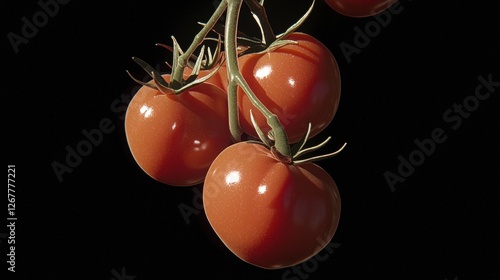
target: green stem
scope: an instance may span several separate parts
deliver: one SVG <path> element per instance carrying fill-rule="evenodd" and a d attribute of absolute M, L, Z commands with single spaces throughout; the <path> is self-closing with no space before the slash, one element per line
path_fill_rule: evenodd
<path fill-rule="evenodd" d="M 287 157 L 291 157 L 291 152 L 290 147 L 286 133 L 277 116 L 267 109 L 257 97 L 251 89 L 242 75 L 239 70 L 236 48 L 236 36 L 240 9 L 243 0 L 224 0 L 228 2 L 227 10 L 225 32 L 226 59 L 229 82 L 228 93 L 230 125 L 231 133 L 234 139 L 240 139 L 241 135 L 241 130 L 237 116 L 237 85 L 241 87 L 252 103 L 266 118 L 268 124 L 271 128 L 274 134 L 275 146 L 278 152 Z"/>
<path fill-rule="evenodd" d="M 177 82 L 182 83 L 184 70 L 190 57 L 191 57 L 198 46 L 202 44 L 205 39 L 207 35 L 212 29 L 225 11 L 228 3 L 226 0 L 223 0 L 219 5 L 209 20 L 203 27 L 198 34 L 196 34 L 191 44 L 187 50 L 182 54 L 178 58 L 177 62 L 177 66 L 172 72 L 172 80 Z"/>
<path fill-rule="evenodd" d="M 257 18 L 259 26 L 261 29 L 262 35 L 264 42 L 265 46 L 270 44 L 276 40 L 276 37 L 268 20 L 267 16 L 266 11 L 263 6 L 256 0 L 244 0 L 247 5 L 256 18 Z"/>
<path fill-rule="evenodd" d="M 225 48 L 227 68 L 227 75 L 229 80 L 228 89 L 228 105 L 229 127 L 233 141 L 238 142 L 241 140 L 242 131 L 239 122 L 239 116 L 237 100 L 237 92 L 238 82 L 236 78 L 239 72 L 237 57 L 237 28 L 240 10 L 242 2 L 241 0 L 224 0 L 223 2 L 229 2 L 227 9 L 226 20 L 226 24 L 224 32 Z"/>

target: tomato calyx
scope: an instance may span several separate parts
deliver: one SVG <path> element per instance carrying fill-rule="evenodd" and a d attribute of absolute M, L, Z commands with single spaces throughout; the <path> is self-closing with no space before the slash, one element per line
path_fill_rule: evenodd
<path fill-rule="evenodd" d="M 305 148 L 311 129 L 311 123 L 309 123 L 307 132 L 301 141 L 293 146 L 291 147 L 292 152 L 293 164 L 300 164 L 319 161 L 320 160 L 331 158 L 337 155 L 346 147 L 347 143 L 345 143 L 337 150 L 333 152 L 316 156 L 304 158 L 304 154 L 305 155 L 320 149 L 324 147 L 331 140 L 331 136 L 327 137 L 324 141 L 314 146 L 309 147 Z"/>
<path fill-rule="evenodd" d="M 183 52 L 179 45 L 174 37 L 172 37 L 174 47 L 172 48 L 163 44 L 155 44 L 173 52 L 173 64 L 166 63 L 172 70 L 170 83 L 165 80 L 160 72 L 146 62 L 136 57 L 131 58 L 153 79 L 149 82 L 144 82 L 135 78 L 129 71 L 127 71 L 128 75 L 136 82 L 140 84 L 157 90 L 164 94 L 174 94 L 176 95 L 206 81 L 216 74 L 222 64 L 222 61 L 220 53 L 220 42 L 213 54 L 209 48 L 205 55 L 205 45 L 201 46 L 200 52 L 199 56 L 191 55 L 195 60 L 194 64 L 190 61 L 184 65 L 179 65 L 178 58 Z M 198 79 L 200 70 L 213 69 L 208 75 Z M 191 73 L 185 79 L 183 74 L 185 66 L 191 69 Z M 181 72 L 181 78 L 173 78 L 179 76 L 177 72 Z"/>
<path fill-rule="evenodd" d="M 192 53 L 186 63 L 185 67 L 191 68 L 191 71 L 195 70 L 197 61 L 202 57 L 200 65 L 199 70 L 212 70 L 216 69 L 222 64 L 224 57 L 221 50 L 222 48 L 222 42 L 220 34 L 218 38 L 212 38 L 208 37 L 204 40 L 216 42 L 215 51 L 214 49 L 213 53 L 209 46 L 202 46 L 207 50 L 205 56 L 198 56 Z M 164 48 L 174 54 L 178 50 L 177 58 L 181 54 L 185 54 L 182 50 L 174 37 L 171 37 L 174 43 L 174 48 L 170 46 L 165 44 L 157 43 L 156 45 Z M 178 71 L 178 65 L 175 67 L 167 62 L 165 62 L 169 68 L 170 68 L 174 71 Z M 178 59 L 174 59 L 174 64 L 176 63 Z M 174 49 L 176 45 L 178 49 Z M 197 73 L 191 73 L 194 74 L 198 74 L 198 70 Z"/>
<path fill-rule="evenodd" d="M 272 130 L 267 135 L 261 130 L 254 117 L 252 111 L 250 111 L 250 118 L 260 141 L 252 140 L 248 141 L 251 142 L 261 144 L 267 147 L 270 151 L 274 158 L 281 162 L 288 164 L 296 164 L 294 165 L 309 163 L 331 158 L 337 155 L 346 147 L 347 143 L 345 143 L 337 150 L 333 152 L 310 157 L 306 157 L 304 156 L 322 148 L 331 140 L 331 136 L 327 137 L 324 141 L 314 146 L 306 147 L 306 144 L 312 128 L 312 124 L 310 122 L 308 125 L 307 131 L 299 142 L 290 147 L 290 151 L 291 155 L 285 155 L 278 150 L 274 144 L 274 134 Z"/>
<path fill-rule="evenodd" d="M 315 4 L 315 0 L 313 0 L 311 5 L 304 15 L 296 22 L 289 27 L 286 31 L 276 36 L 275 40 L 269 43 L 268 48 L 264 51 L 271 51 L 286 45 L 291 44 L 297 44 L 297 42 L 292 40 L 287 40 L 286 37 L 296 31 L 305 21 L 308 18 L 311 13 L 313 9 Z M 250 53 L 252 52 L 247 52 Z"/>
<path fill-rule="evenodd" d="M 297 30 L 302 25 L 312 12 L 315 4 L 315 0 L 313 0 L 311 5 L 302 17 L 288 28 L 285 32 L 277 35 L 274 32 L 269 22 L 264 6 L 264 1 L 250 0 L 244 0 L 248 7 L 249 7 L 255 21 L 261 32 L 261 39 L 252 37 L 238 30 L 236 36 L 237 45 L 246 48 L 237 55 L 240 56 L 253 53 L 261 53 L 268 52 L 289 44 L 297 44 L 297 42 L 293 40 L 287 40 L 286 37 Z M 226 28 L 224 24 L 216 23 L 212 30 L 222 36 L 223 36 Z"/>
<path fill-rule="evenodd" d="M 262 41 L 265 45 L 266 42 L 271 42 L 275 39 L 275 35 L 273 30 L 269 22 L 264 5 L 264 1 L 262 0 L 259 1 L 255 0 L 245 0 L 245 2 L 249 8 L 256 22 L 260 29 L 262 36 Z"/>

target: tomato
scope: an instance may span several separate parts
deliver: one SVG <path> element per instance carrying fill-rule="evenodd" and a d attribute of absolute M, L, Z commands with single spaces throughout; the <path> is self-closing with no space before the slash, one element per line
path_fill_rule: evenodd
<path fill-rule="evenodd" d="M 215 70 L 214 69 L 208 70 L 200 70 L 197 79 L 199 79 L 212 74 L 212 75 L 209 79 L 204 82 L 210 84 L 217 86 L 225 92 L 227 92 L 228 82 L 227 73 L 227 69 L 225 65 L 226 64 L 224 64 L 220 66 L 220 68 L 216 71 L 215 75 L 211 73 Z M 193 70 L 186 67 L 184 71 L 184 75 L 187 76 L 192 73 L 190 72 Z"/>
<path fill-rule="evenodd" d="M 245 262 L 262 268 L 275 269 L 296 265 L 315 255 L 330 242 L 338 226 L 340 215 L 340 195 L 335 183 L 328 173 L 316 164 L 308 163 L 297 165 L 283 163 L 276 159 L 264 145 L 247 142 L 239 142 L 228 147 L 214 160 L 207 174 L 203 188 L 203 200 L 206 216 L 213 229 L 228 249 Z"/>
<path fill-rule="evenodd" d="M 290 143 L 297 142 L 303 137 L 310 121 L 312 125 L 310 137 L 315 136 L 330 124 L 338 108 L 340 97 L 340 75 L 337 63 L 329 49 L 316 39 L 309 35 L 301 33 L 293 33 L 285 39 L 294 40 L 299 44 L 291 44 L 263 53 L 242 55 L 238 60 L 241 73 L 259 100 L 272 112 L 277 115 L 288 136 Z M 266 133 L 270 130 L 264 117 L 253 105 L 242 89 L 238 87 L 238 93 L 240 116 L 240 124 L 244 132 L 254 137 L 257 135 L 251 121 L 250 114 L 251 109 L 259 127 Z"/>
<path fill-rule="evenodd" d="M 333 9 L 339 13 L 351 17 L 367 17 L 372 16 L 381 12 L 385 10 L 398 1 L 396 0 L 325 0 L 326 3 Z"/>
<path fill-rule="evenodd" d="M 209 78 L 206 82 L 214 85 L 220 88 L 221 89 L 225 92 L 227 92 L 228 82 L 227 73 L 227 69 L 225 65 L 222 65 L 213 76 Z M 210 74 L 212 70 L 201 70 L 199 74 L 198 79 Z"/>
<path fill-rule="evenodd" d="M 136 162 L 148 175 L 160 182 L 174 186 L 189 186 L 202 183 L 207 171 L 215 157 L 225 148 L 232 143 L 228 126 L 227 105 L 227 98 L 225 93 L 213 84 L 203 83 L 177 95 L 164 94 L 154 89 L 144 86 L 138 91 L 131 101 L 126 112 L 125 125 L 126 136 L 130 150 Z M 167 75 L 163 75 L 166 80 L 171 78 Z"/>

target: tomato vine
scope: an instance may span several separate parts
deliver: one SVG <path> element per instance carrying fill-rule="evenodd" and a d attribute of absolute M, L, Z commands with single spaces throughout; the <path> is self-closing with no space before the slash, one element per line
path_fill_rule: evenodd
<path fill-rule="evenodd" d="M 202 25 L 185 52 L 173 36 L 171 46 L 156 44 L 172 52 L 171 74 L 162 74 L 146 62 L 138 58 L 132 58 L 152 79 L 147 82 L 139 81 L 127 71 L 133 80 L 143 85 L 129 105 L 125 121 L 127 139 L 134 158 L 145 172 L 158 181 L 175 186 L 190 186 L 204 182 L 203 198 L 210 224 L 233 252 L 245 261 L 264 268 L 276 268 L 293 265 L 310 257 L 327 244 L 323 241 L 317 244 L 317 238 L 331 239 L 337 227 L 340 213 L 340 196 L 335 182 L 327 172 L 311 162 L 337 156 L 347 144 L 336 151 L 318 156 L 308 156 L 313 152 L 325 146 L 331 137 L 312 147 L 306 147 L 307 140 L 322 131 L 331 121 L 336 111 L 340 96 L 340 76 L 336 60 L 325 46 L 311 36 L 296 31 L 309 16 L 315 4 L 314 0 L 304 15 L 282 33 L 276 35 L 270 23 L 262 0 L 222 0 L 206 23 Z M 278 73 L 288 72 L 286 77 L 278 76 L 260 84 L 255 74 L 262 69 L 254 69 L 264 53 L 267 58 L 288 56 L 287 62 L 301 70 L 294 72 L 283 66 L 283 60 L 275 68 Z M 260 38 L 247 37 L 238 29 L 242 4 L 247 4 L 260 31 Z M 253 212 L 254 200 L 260 200 L 259 212 L 255 219 L 248 214 Z M 279 104 L 287 93 L 290 99 L 296 99 L 293 104 Z M 250 128 L 257 136 L 241 125 L 241 119 L 248 126 L 248 112 L 252 123 Z M 284 115 L 301 115 L 291 120 L 282 118 L 284 110 L 292 110 Z M 207 45 L 207 41 L 216 41 L 217 45 L 213 53 Z M 300 249 L 291 248 L 298 241 L 304 243 Z M 291 243 L 280 236 L 291 233 Z M 266 170 L 274 170 L 262 177 L 251 174 L 260 174 Z M 259 121 L 254 117 L 252 108 L 259 112 Z M 250 235 L 246 236 L 248 226 L 255 229 Z M 209 38 L 210 31 L 216 33 L 219 38 Z M 220 192 L 219 196 L 209 196 L 210 191 Z M 216 84 L 211 78 L 226 81 Z M 307 215 L 300 212 L 305 208 L 310 210 Z M 289 84 L 290 88 L 283 89 L 282 84 Z M 313 217 L 318 223 L 308 223 Z M 252 139 L 244 139 L 244 132 Z M 264 125 L 268 128 L 265 132 L 260 127 Z"/>
<path fill-rule="evenodd" d="M 199 68 L 201 67 L 202 59 L 205 55 L 203 43 L 207 38 L 208 34 L 215 29 L 222 15 L 226 13 L 225 23 L 223 27 L 224 35 L 225 61 L 227 66 L 228 88 L 228 110 L 230 131 L 234 142 L 241 142 L 242 131 L 239 122 L 239 117 L 237 101 L 237 86 L 241 87 L 252 103 L 265 117 L 272 131 L 274 139 L 274 146 L 278 152 L 287 157 L 292 156 L 287 135 L 278 117 L 265 106 L 257 97 L 239 70 L 238 61 L 238 43 L 246 39 L 248 43 L 252 40 L 238 37 L 238 24 L 241 7 L 244 1 L 247 4 L 254 16 L 262 34 L 260 41 L 254 41 L 250 44 L 246 44 L 249 48 L 243 52 L 246 53 L 269 51 L 287 44 L 295 44 L 293 40 L 285 40 L 286 36 L 295 31 L 306 19 L 314 7 L 315 1 L 313 0 L 310 7 L 303 17 L 281 34 L 276 36 L 268 20 L 262 1 L 252 0 L 223 0 L 207 22 L 202 25 L 202 29 L 195 35 L 191 44 L 184 53 L 181 49 L 173 36 L 172 38 L 174 43 L 171 81 L 170 85 L 164 80 L 159 72 L 145 62 L 137 58 L 133 58 L 153 79 L 153 83 L 144 83 L 132 77 L 135 81 L 147 86 L 157 89 L 164 93 L 173 93 L 178 94 L 209 79 L 210 75 L 197 79 Z M 192 73 L 186 81 L 183 75 L 188 64 L 189 59 L 193 57 L 195 52 L 201 45 L 201 50 Z"/>

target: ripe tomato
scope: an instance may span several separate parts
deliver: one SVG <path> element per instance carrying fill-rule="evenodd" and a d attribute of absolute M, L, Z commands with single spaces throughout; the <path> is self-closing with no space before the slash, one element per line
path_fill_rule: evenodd
<path fill-rule="evenodd" d="M 225 92 L 227 92 L 228 82 L 227 73 L 227 69 L 225 65 L 222 65 L 213 76 L 209 78 L 206 82 L 214 85 L 218 87 L 224 91 Z M 210 74 L 212 70 L 201 70 L 199 74 L 198 78 L 201 78 L 205 76 Z"/>
<path fill-rule="evenodd" d="M 372 16 L 381 12 L 393 5 L 398 0 L 325 0 L 326 3 L 333 9 L 339 13 L 351 17 L 367 17 Z"/>
<path fill-rule="evenodd" d="M 223 90 L 225 92 L 227 92 L 228 82 L 227 73 L 227 69 L 225 65 L 225 63 L 223 63 L 217 71 L 217 72 L 210 77 L 205 83 L 208 83 L 216 86 Z M 211 69 L 213 70 L 200 70 L 197 79 L 199 79 L 211 74 L 215 70 Z M 190 72 L 193 70 L 186 67 L 184 71 L 184 75 L 187 76 L 192 73 Z"/>
<path fill-rule="evenodd" d="M 336 61 L 329 49 L 316 39 L 309 35 L 301 33 L 293 33 L 285 39 L 297 41 L 299 44 L 290 44 L 265 53 L 244 55 L 239 58 L 240 71 L 254 93 L 265 106 L 278 117 L 288 136 L 290 143 L 298 142 L 303 136 L 310 122 L 312 123 L 311 137 L 315 136 L 330 124 L 338 108 L 340 97 L 341 85 L 339 69 Z M 265 134 L 270 130 L 264 116 L 253 106 L 243 90 L 239 87 L 238 92 L 240 115 L 240 124 L 244 132 L 254 137 L 257 135 L 251 121 L 250 114 L 251 109 L 258 124 Z"/>
<path fill-rule="evenodd" d="M 203 83 L 189 90 L 176 95 L 162 93 L 157 90 L 143 86 L 132 99 L 127 110 L 125 120 L 125 128 L 128 144 L 132 154 L 137 163 L 149 176 L 165 184 L 176 186 L 191 186 L 202 182 L 211 163 L 222 150 L 232 143 L 228 127 L 227 106 L 227 98 L 225 93 L 217 87 L 207 83 Z M 171 78 L 167 75 L 163 75 L 166 80 Z"/>
<path fill-rule="evenodd" d="M 315 255 L 332 239 L 339 221 L 341 204 L 339 192 L 335 183 L 328 173 L 317 165 L 310 163 L 296 165 L 283 163 L 274 158 L 267 148 L 259 144 L 244 142 L 240 142 L 226 148 L 213 162 L 207 174 L 203 188 L 203 202 L 206 215 L 211 226 L 229 250 L 241 259 L 253 265 L 264 268 L 273 269 L 296 265 Z"/>

